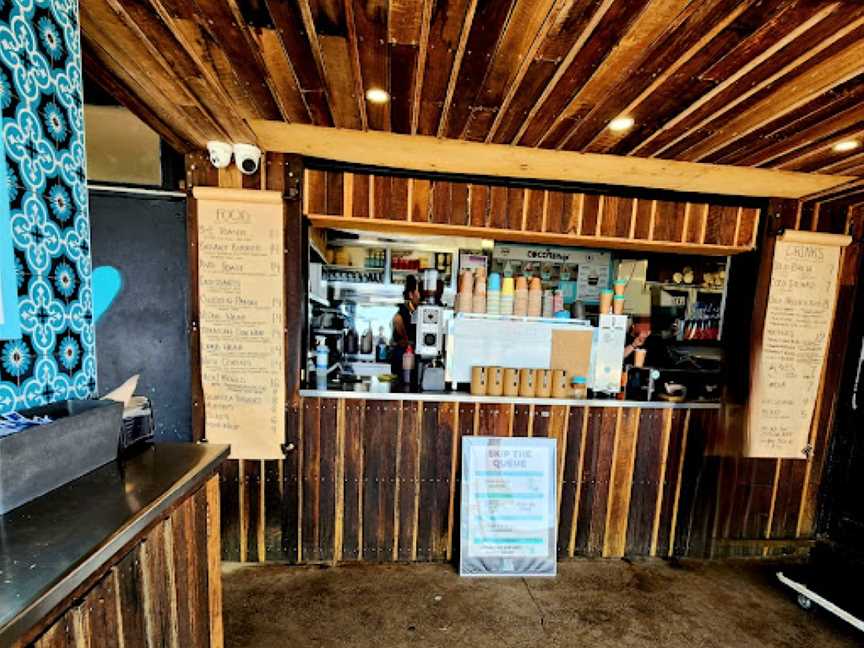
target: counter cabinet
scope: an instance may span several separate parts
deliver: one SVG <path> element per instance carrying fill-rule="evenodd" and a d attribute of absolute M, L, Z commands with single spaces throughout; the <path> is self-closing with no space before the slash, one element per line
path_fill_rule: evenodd
<path fill-rule="evenodd" d="M 459 530 L 460 438 L 467 435 L 514 436 L 545 436 L 558 440 L 558 554 L 561 559 L 583 556 L 688 556 L 759 555 L 773 543 L 794 549 L 801 483 L 792 477 L 771 500 L 775 461 L 710 456 L 710 447 L 720 413 L 717 408 L 679 406 L 656 408 L 581 404 L 563 405 L 533 404 L 441 401 L 389 398 L 352 396 L 305 397 L 288 412 L 288 440 L 293 446 L 283 461 L 229 461 L 222 467 L 223 559 L 248 561 L 271 560 L 295 563 L 334 563 L 360 561 L 445 561 L 457 558 Z M 773 515 L 774 541 L 762 535 L 767 519 Z"/>
<path fill-rule="evenodd" d="M 227 446 L 165 444 L 122 463 L 113 462 L 0 517 L 0 559 L 4 582 L 0 586 L 0 647 L 135 646 L 172 646 L 221 648 L 223 644 L 220 559 L 218 466 L 229 455 Z"/>

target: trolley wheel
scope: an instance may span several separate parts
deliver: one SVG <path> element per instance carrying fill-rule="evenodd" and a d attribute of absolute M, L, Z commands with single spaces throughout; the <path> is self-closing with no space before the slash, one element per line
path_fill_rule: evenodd
<path fill-rule="evenodd" d="M 811 610 L 813 606 L 813 601 L 809 598 L 803 594 L 798 594 L 797 601 L 800 607 L 805 610 Z"/>

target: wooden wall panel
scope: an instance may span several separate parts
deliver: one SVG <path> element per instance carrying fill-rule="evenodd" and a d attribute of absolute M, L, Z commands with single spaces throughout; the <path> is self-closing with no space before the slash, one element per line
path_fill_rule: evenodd
<path fill-rule="evenodd" d="M 40 648 L 74 646 L 108 648 L 150 648 L 156 646 L 187 646 L 191 648 L 219 648 L 223 647 L 221 576 L 219 569 L 219 478 L 211 477 L 135 541 L 72 601 L 60 605 L 45 630 L 31 642 L 19 644 Z"/>
<path fill-rule="evenodd" d="M 282 491 L 268 487 L 268 473 L 279 471 L 279 462 L 253 462 L 265 470 L 260 507 L 237 504 L 240 487 L 234 475 L 255 475 L 248 462 L 232 462 L 221 472 L 223 552 L 224 559 L 238 560 L 239 536 L 250 538 L 242 560 L 268 559 L 307 563 L 418 561 L 440 561 L 458 558 L 461 438 L 466 435 L 542 437 L 557 439 L 560 454 L 557 481 L 559 501 L 558 556 L 696 556 L 752 555 L 799 548 L 810 535 L 797 529 L 804 490 L 804 462 L 782 462 L 778 479 L 776 460 L 717 457 L 709 454 L 718 416 L 715 410 L 669 410 L 405 401 L 303 399 L 302 441 L 283 463 Z M 257 554 L 251 530 L 263 528 L 265 551 Z M 302 477 L 301 484 L 288 478 L 292 471 Z M 269 507 L 276 507 L 282 514 L 281 524 Z M 290 549 L 302 544 L 300 559 Z"/>

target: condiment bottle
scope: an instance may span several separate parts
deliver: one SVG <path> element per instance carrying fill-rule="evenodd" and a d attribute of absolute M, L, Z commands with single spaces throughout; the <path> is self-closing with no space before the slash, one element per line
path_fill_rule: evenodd
<path fill-rule="evenodd" d="M 415 365 L 415 355 L 412 347 L 410 343 L 402 357 L 402 380 L 405 385 L 410 386 L 411 384 L 411 378 Z"/>

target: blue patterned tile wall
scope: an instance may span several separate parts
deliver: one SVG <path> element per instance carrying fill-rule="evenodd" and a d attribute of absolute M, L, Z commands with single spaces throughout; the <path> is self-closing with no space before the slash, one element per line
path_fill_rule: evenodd
<path fill-rule="evenodd" d="M 20 409 L 62 399 L 91 397 L 96 391 L 96 362 L 92 303 L 90 238 L 86 181 L 80 44 L 77 0 L 0 0 L 0 107 L 2 111 L 2 135 L 5 148 L 22 340 L 0 341 L 0 411 Z"/>

